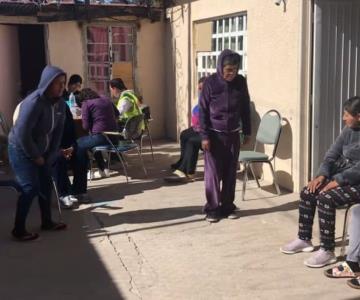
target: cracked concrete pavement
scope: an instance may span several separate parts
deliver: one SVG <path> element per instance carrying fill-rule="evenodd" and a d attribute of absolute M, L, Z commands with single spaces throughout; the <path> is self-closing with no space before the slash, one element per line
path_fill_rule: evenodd
<path fill-rule="evenodd" d="M 147 152 L 144 159 L 150 176 L 145 178 L 134 155 L 129 158 L 129 173 L 132 180 L 127 184 L 123 177 L 114 172 L 110 178 L 91 181 L 88 191 L 94 202 L 73 211 L 64 211 L 63 216 L 70 228 L 65 232 L 43 233 L 41 242 L 22 244 L 11 241 L 9 237 L 16 196 L 7 190 L 1 190 L 0 246 L 1 262 L 0 281 L 0 299 L 28 299 L 236 299 L 351 299 L 360 299 L 359 292 L 348 287 L 345 280 L 332 280 L 325 277 L 322 269 L 308 269 L 303 264 L 303 260 L 310 254 L 286 255 L 279 253 L 279 247 L 296 235 L 298 195 L 284 192 L 281 196 L 276 196 L 271 185 L 262 182 L 263 189 L 258 189 L 255 184 L 249 184 L 245 202 L 240 201 L 241 184 L 237 185 L 236 203 L 240 209 L 238 220 L 225 219 L 216 224 L 205 223 L 201 210 L 205 198 L 202 178 L 203 160 L 199 162 L 197 181 L 181 185 L 166 185 L 162 178 L 169 173 L 169 166 L 179 154 L 175 143 L 161 143 L 155 146 L 155 162 Z M 29 221 L 29 229 L 39 230 L 38 209 L 34 202 Z M 344 211 L 338 211 L 336 237 L 340 237 Z M 314 242 L 318 245 L 318 231 L 315 225 Z"/>

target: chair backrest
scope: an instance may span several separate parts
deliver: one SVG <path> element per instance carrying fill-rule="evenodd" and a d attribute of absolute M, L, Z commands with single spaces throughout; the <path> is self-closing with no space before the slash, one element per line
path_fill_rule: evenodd
<path fill-rule="evenodd" d="M 5 119 L 4 115 L 0 112 L 0 125 L 2 132 L 5 136 L 9 136 L 8 135 L 10 131 L 10 128 L 8 124 Z"/>
<path fill-rule="evenodd" d="M 276 151 L 279 140 L 282 127 L 281 120 L 282 122 L 282 118 L 279 112 L 275 110 L 270 110 L 262 117 L 257 133 L 256 138 L 256 142 L 261 142 L 259 143 L 265 144 L 274 145 L 273 156 L 274 156 Z"/>
<path fill-rule="evenodd" d="M 141 113 L 140 115 L 132 117 L 127 120 L 124 128 L 122 132 L 122 133 L 126 140 L 127 139 L 134 140 L 140 138 L 143 132 L 143 123 L 144 117 Z"/>

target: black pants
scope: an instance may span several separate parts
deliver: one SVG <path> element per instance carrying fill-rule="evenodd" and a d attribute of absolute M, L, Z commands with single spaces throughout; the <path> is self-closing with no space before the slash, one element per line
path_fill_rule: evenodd
<path fill-rule="evenodd" d="M 201 138 L 199 134 L 191 127 L 182 131 L 180 135 L 180 139 L 181 153 L 180 159 L 176 163 L 172 165 L 173 168 L 181 171 L 187 174 L 194 174 L 195 172 L 198 159 L 198 154 L 201 147 Z"/>
<path fill-rule="evenodd" d="M 62 155 L 59 155 L 55 164 L 53 172 L 56 183 L 58 190 L 59 196 L 61 197 L 69 195 L 75 195 L 82 194 L 86 193 L 87 189 L 87 177 L 88 161 L 86 157 L 82 160 L 78 160 L 75 152 L 72 157 L 69 161 L 65 159 Z M 73 183 L 70 182 L 68 175 L 68 169 L 69 165 L 73 173 Z"/>
<path fill-rule="evenodd" d="M 346 205 L 360 202 L 360 185 L 352 186 L 342 186 L 328 191 L 320 195 L 319 192 L 326 183 L 324 183 L 314 194 L 310 193 L 305 187 L 302 191 L 300 196 L 301 198 L 299 205 L 299 228 L 298 235 L 301 240 L 311 240 L 312 236 L 312 228 L 316 207 L 318 207 L 318 214 L 320 230 L 320 248 L 333 251 L 335 247 L 335 226 L 336 208 Z"/>

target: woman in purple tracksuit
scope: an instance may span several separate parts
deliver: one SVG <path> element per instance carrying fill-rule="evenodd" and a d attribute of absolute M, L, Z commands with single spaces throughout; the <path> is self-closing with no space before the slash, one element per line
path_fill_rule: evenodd
<path fill-rule="evenodd" d="M 220 55 L 218 59 L 217 73 L 212 75 L 205 81 L 200 99 L 200 132 L 202 139 L 202 145 L 205 155 L 205 186 L 207 203 L 204 208 L 206 215 L 206 219 L 210 222 L 217 222 L 223 217 L 235 217 L 234 212 L 237 207 L 233 204 L 235 195 L 236 175 L 240 145 L 240 123 L 242 123 L 242 130 L 245 137 L 245 144 L 251 132 L 250 111 L 250 99 L 246 81 L 244 77 L 237 74 L 239 69 L 240 60 L 240 56 L 236 53 L 230 50 L 224 50 Z"/>

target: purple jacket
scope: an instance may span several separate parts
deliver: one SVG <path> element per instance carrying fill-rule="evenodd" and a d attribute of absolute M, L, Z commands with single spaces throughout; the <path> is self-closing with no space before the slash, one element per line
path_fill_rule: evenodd
<path fill-rule="evenodd" d="M 235 52 L 229 50 L 224 50 L 220 55 L 218 60 L 217 73 L 208 77 L 204 83 L 200 99 L 200 133 L 203 140 L 208 139 L 211 130 L 214 130 L 224 132 L 230 132 L 237 129 L 241 126 L 244 134 L 247 135 L 251 135 L 250 106 L 250 100 L 246 80 L 243 76 L 237 75 L 233 81 L 228 82 L 223 79 L 223 62 L 225 57 Z"/>
<path fill-rule="evenodd" d="M 119 118 L 119 113 L 111 101 L 107 98 L 100 98 L 92 99 L 82 102 L 81 113 L 82 111 L 82 125 L 84 130 L 88 131 L 92 134 L 96 134 L 100 133 L 104 131 L 117 131 L 117 122 L 115 121 Z"/>

